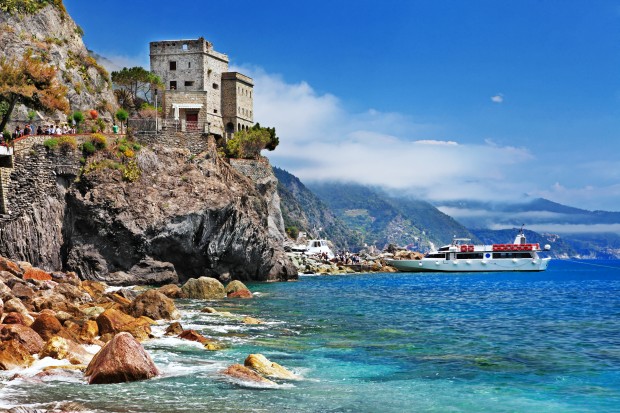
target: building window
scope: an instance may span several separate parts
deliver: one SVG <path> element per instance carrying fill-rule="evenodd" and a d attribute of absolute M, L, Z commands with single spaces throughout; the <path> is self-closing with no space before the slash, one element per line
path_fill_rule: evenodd
<path fill-rule="evenodd" d="M 183 44 L 182 46 L 182 50 L 186 51 L 188 50 L 188 46 L 187 44 Z"/>
<path fill-rule="evenodd" d="M 173 71 L 176 70 L 176 61 L 170 61 L 169 64 L 169 70 Z"/>
<path fill-rule="evenodd" d="M 185 87 L 190 87 L 194 86 L 194 82 L 192 81 L 185 81 L 184 84 Z"/>
<path fill-rule="evenodd" d="M 170 81 L 170 90 L 176 90 L 177 86 L 177 82 L 175 81 Z"/>
<path fill-rule="evenodd" d="M 252 96 L 252 91 L 250 91 L 250 99 Z"/>
<path fill-rule="evenodd" d="M 191 68 L 191 62 L 188 62 L 188 68 Z"/>
<path fill-rule="evenodd" d="M 218 110 L 216 109 L 214 109 L 214 113 L 218 113 Z"/>
<path fill-rule="evenodd" d="M 214 82 L 212 86 L 214 90 L 215 89 L 218 89 L 219 87 L 219 85 L 215 83 Z"/>

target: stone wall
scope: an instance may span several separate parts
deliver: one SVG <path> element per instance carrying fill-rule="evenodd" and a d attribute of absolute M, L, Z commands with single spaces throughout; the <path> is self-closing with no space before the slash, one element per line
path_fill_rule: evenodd
<path fill-rule="evenodd" d="M 227 132 L 231 132 L 230 129 L 225 127 L 231 122 L 235 131 L 252 127 L 254 123 L 253 120 L 253 83 L 252 79 L 242 74 L 235 72 L 222 73 L 222 82 L 223 86 L 222 99 L 222 111 L 225 128 Z"/>
<path fill-rule="evenodd" d="M 135 136 L 136 141 L 144 145 L 161 144 L 171 148 L 185 148 L 195 155 L 204 152 L 208 147 L 208 143 L 207 134 L 200 132 L 186 132 L 162 131 L 157 134 L 139 135 Z"/>

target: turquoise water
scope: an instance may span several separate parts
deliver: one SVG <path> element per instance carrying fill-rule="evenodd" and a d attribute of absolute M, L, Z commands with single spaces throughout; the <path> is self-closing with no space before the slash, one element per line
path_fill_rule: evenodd
<path fill-rule="evenodd" d="M 131 384 L 88 386 L 78 377 L 50 377 L 41 382 L 30 379 L 3 381 L 0 405 L 28 405 L 47 408 L 63 401 L 76 401 L 95 411 L 140 412 L 192 411 L 239 412 L 596 412 L 620 411 L 620 261 L 590 261 L 579 263 L 554 260 L 545 273 L 433 274 L 380 274 L 349 276 L 303 277 L 299 282 L 249 285 L 259 295 L 253 300 L 206 303 L 186 301 L 178 303 L 184 311 L 183 325 L 230 345 L 227 350 L 212 353 L 179 339 L 161 338 L 145 344 L 164 374 L 160 378 Z M 218 373 L 232 363 L 241 363 L 249 353 L 260 353 L 305 377 L 302 381 L 283 383 L 272 389 L 260 389 L 225 379 Z M 243 325 L 238 318 L 225 317 L 198 312 L 206 304 L 238 315 L 251 315 L 267 322 L 263 325 Z"/>

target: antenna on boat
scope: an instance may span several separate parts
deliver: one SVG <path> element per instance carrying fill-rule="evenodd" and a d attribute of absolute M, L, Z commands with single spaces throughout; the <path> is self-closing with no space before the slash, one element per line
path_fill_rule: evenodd
<path fill-rule="evenodd" d="M 525 224 L 522 224 L 521 229 L 520 227 L 520 232 L 518 233 L 523 234 L 523 229 Z"/>

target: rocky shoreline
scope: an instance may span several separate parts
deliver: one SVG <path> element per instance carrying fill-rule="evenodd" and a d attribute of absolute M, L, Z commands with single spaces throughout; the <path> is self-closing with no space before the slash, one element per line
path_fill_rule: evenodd
<path fill-rule="evenodd" d="M 225 286 L 214 278 L 204 277 L 189 280 L 182 286 L 171 284 L 156 288 L 139 287 L 135 288 L 110 287 L 98 281 L 82 280 L 73 272 L 47 272 L 22 261 L 12 261 L 0 256 L 0 370 L 16 372 L 10 380 L 24 379 L 21 372 L 46 358 L 45 367 L 29 380 L 39 380 L 51 376 L 71 376 L 91 385 L 146 380 L 160 375 L 160 371 L 141 343 L 155 338 L 151 326 L 168 324 L 165 335 L 199 343 L 208 351 L 222 351 L 228 346 L 191 329 L 184 329 L 178 321 L 182 317 L 174 301 L 181 299 L 204 300 L 251 299 L 254 294 L 240 281 L 232 281 Z M 259 354 L 249 354 L 243 364 L 233 364 L 219 374 L 233 382 L 251 383 L 259 387 L 275 387 L 278 381 L 299 380 L 299 376 Z M 86 412 L 88 408 L 72 402 L 52 410 L 45 410 L 16 407 L 1 412 Z M 262 324 L 261 320 L 247 316 L 240 321 L 245 324 Z M 226 316 L 233 316 L 205 306 L 201 311 Z"/>
<path fill-rule="evenodd" d="M 386 260 L 389 259 L 420 259 L 424 256 L 418 252 L 403 251 L 389 252 L 382 252 L 376 255 L 372 255 L 365 253 L 357 254 L 353 254 L 354 260 L 325 259 L 317 255 L 309 255 L 293 252 L 288 252 L 287 255 L 296 267 L 299 274 L 338 275 L 349 274 L 397 272 L 395 268 L 389 265 Z"/>

